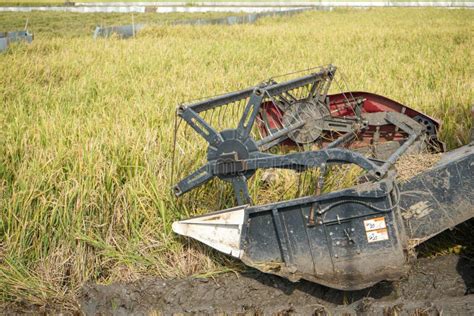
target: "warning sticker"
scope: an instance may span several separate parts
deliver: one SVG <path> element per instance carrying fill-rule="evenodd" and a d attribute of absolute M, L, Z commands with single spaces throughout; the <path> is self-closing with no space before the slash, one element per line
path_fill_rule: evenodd
<path fill-rule="evenodd" d="M 379 218 L 375 218 L 369 219 L 364 221 L 364 225 L 366 232 L 368 243 L 375 242 L 389 239 L 385 221 L 384 217 L 377 217 Z"/>
<path fill-rule="evenodd" d="M 364 221 L 364 225 L 366 232 L 373 230 L 377 230 L 379 229 L 386 228 L 386 225 L 384 217 L 377 217 L 379 218 L 374 218 L 367 220 Z"/>
<path fill-rule="evenodd" d="M 382 229 L 379 229 L 367 232 L 366 231 L 367 239 L 369 243 L 374 242 L 380 241 L 387 240 L 389 239 L 388 234 L 388 232 L 386 228 Z"/>

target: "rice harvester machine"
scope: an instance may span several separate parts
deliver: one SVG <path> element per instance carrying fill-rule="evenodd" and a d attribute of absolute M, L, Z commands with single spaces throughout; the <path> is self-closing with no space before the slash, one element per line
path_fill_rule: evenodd
<path fill-rule="evenodd" d="M 188 157 L 179 163 L 180 173 L 197 165 L 196 161 L 189 161 L 188 149 L 198 152 L 202 165 L 180 180 L 173 186 L 173 193 L 179 197 L 190 191 L 208 188 L 207 195 L 214 202 L 227 195 L 217 191 L 217 182 L 228 183 L 233 189 L 234 207 L 175 222 L 172 227 L 175 233 L 193 238 L 219 251 L 240 259 L 248 266 L 295 281 L 304 279 L 342 290 L 355 290 L 369 287 L 382 280 L 396 280 L 406 274 L 415 257 L 415 247 L 443 231 L 470 219 L 474 214 L 474 143 L 443 154 L 437 164 L 404 181 L 397 180 L 396 164 L 404 154 L 444 152 L 444 145 L 438 138 L 439 122 L 423 113 L 385 97 L 373 93 L 348 91 L 329 95 L 331 84 L 344 85 L 336 77 L 336 66 L 329 65 L 310 70 L 279 83 L 273 78 L 253 87 L 178 106 L 175 136 L 175 157 Z M 299 176 L 313 170 L 314 178 L 303 185 L 311 190 L 294 198 L 262 203 L 251 198 L 255 190 L 266 190 L 258 180 L 259 169 L 273 170 L 286 169 Z M 329 172 L 342 165 L 355 165 L 361 173 L 351 186 L 331 191 L 326 182 Z M 249 181 L 257 185 L 249 190 Z M 195 131 L 197 136 L 190 136 L 190 131 Z"/>

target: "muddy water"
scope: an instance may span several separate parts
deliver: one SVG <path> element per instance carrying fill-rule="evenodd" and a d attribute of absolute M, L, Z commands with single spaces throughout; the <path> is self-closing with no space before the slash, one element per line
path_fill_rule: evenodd
<path fill-rule="evenodd" d="M 210 279 L 200 279 L 190 278 L 178 280 L 145 279 L 132 283 L 122 283 L 105 286 L 89 284 L 84 287 L 80 298 L 81 308 L 86 315 L 107 314 L 123 315 L 134 314 L 145 314 L 154 311 L 165 314 L 184 313 L 212 314 L 217 313 L 234 314 L 238 313 L 266 315 L 270 314 L 363 315 L 474 315 L 474 295 L 470 294 L 474 286 L 474 264 L 472 260 L 454 255 L 450 255 L 431 259 L 420 259 L 406 278 L 394 283 L 380 283 L 369 289 L 352 292 L 339 291 L 305 281 L 295 283 L 273 276 L 251 271 L 239 275 L 227 274 Z"/>

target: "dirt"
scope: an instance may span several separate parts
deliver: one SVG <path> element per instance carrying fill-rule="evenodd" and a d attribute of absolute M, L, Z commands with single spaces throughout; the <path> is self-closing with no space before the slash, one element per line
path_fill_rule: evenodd
<path fill-rule="evenodd" d="M 166 315 L 178 313 L 193 314 L 223 314 L 269 315 L 273 314 L 286 315 L 290 314 L 323 315 L 474 315 L 474 297 L 471 293 L 474 288 L 474 261 L 453 254 L 440 257 L 419 259 L 407 277 L 397 282 L 382 282 L 366 290 L 347 292 L 332 289 L 306 281 L 292 283 L 284 279 L 251 270 L 240 274 L 229 273 L 209 278 L 192 278 L 169 280 L 150 278 L 131 283 L 118 283 L 106 286 L 93 284 L 89 284 L 84 287 L 80 298 L 80 307 L 86 315 L 108 314 L 120 315 L 157 313 Z"/>

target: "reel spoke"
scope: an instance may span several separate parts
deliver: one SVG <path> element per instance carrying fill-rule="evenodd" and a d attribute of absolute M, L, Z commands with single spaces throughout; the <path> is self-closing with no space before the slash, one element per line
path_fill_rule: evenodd
<path fill-rule="evenodd" d="M 246 177 L 242 175 L 240 175 L 232 178 L 232 183 L 234 191 L 237 201 L 237 205 L 240 205 L 251 204 L 251 199 L 249 195 L 247 181 Z"/>
<path fill-rule="evenodd" d="M 213 175 L 211 165 L 208 163 L 197 170 L 182 180 L 176 185 L 173 187 L 174 195 L 179 196 L 191 190 L 196 187 L 201 185 L 212 179 Z"/>
<path fill-rule="evenodd" d="M 243 115 L 240 121 L 237 129 L 239 130 L 239 139 L 244 140 L 249 136 L 252 129 L 260 108 L 260 105 L 264 96 L 263 93 L 260 89 L 255 89 L 254 93 L 252 94 L 248 103 L 246 107 Z"/>
<path fill-rule="evenodd" d="M 208 142 L 210 146 L 216 147 L 222 142 L 222 138 L 218 132 L 213 128 L 198 114 L 189 107 L 183 107 L 179 109 L 178 115 L 182 117 L 190 126 Z"/>

